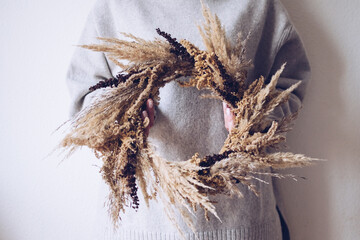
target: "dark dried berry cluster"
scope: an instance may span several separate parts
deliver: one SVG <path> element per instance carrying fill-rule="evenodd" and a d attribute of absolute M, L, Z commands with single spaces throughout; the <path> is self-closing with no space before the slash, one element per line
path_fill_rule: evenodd
<path fill-rule="evenodd" d="M 240 89 L 239 90 L 240 87 L 239 82 L 235 81 L 226 71 L 226 70 L 221 62 L 218 58 L 216 54 L 214 58 L 219 69 L 221 77 L 223 78 L 224 82 L 224 87 L 225 93 L 222 94 L 225 98 L 227 100 L 234 106 L 239 100 L 239 99 L 236 95 L 236 94 Z"/>
<path fill-rule="evenodd" d="M 127 163 L 122 171 L 121 177 L 127 179 L 127 186 L 130 190 L 130 196 L 132 200 L 132 208 L 137 209 L 139 208 L 139 199 L 137 194 L 138 186 L 137 188 L 135 173 L 136 175 L 136 153 L 135 153 L 129 149 L 128 152 Z"/>
<path fill-rule="evenodd" d="M 230 103 L 233 108 L 237 107 L 236 106 L 236 104 L 239 100 L 238 97 L 237 97 L 229 92 L 223 90 L 218 87 L 214 87 L 214 90 L 229 103 Z"/>
<path fill-rule="evenodd" d="M 219 60 L 217 55 L 215 53 L 214 58 L 214 59 L 219 69 L 221 77 L 226 81 L 233 82 L 231 77 L 226 71 L 223 65 L 220 60 Z"/>
<path fill-rule="evenodd" d="M 203 159 L 200 161 L 199 166 L 202 167 L 210 167 L 215 164 L 215 163 L 220 161 L 228 157 L 229 155 L 230 154 L 234 152 L 232 151 L 225 151 L 224 153 L 220 154 L 215 154 L 211 156 L 207 156 Z M 209 174 L 209 170 L 208 169 L 198 170 L 198 174 L 203 176 Z"/>
<path fill-rule="evenodd" d="M 170 51 L 170 52 L 174 54 L 180 58 L 180 60 L 189 62 L 192 64 L 194 64 L 194 59 L 187 51 L 185 47 L 176 40 L 176 38 L 172 38 L 171 35 L 163 31 L 161 31 L 158 27 L 156 30 L 158 34 L 166 39 L 172 47 Z"/>
<path fill-rule="evenodd" d="M 136 177 L 134 176 L 132 176 L 128 178 L 127 186 L 130 188 L 131 192 L 130 191 L 130 196 L 132 199 L 132 208 L 134 209 L 138 209 L 139 207 L 139 199 L 137 193 L 138 188 L 136 182 Z"/>
<path fill-rule="evenodd" d="M 129 75 L 128 74 L 124 74 L 120 73 L 115 78 L 111 78 L 106 80 L 100 81 L 95 85 L 90 87 L 89 89 L 90 91 L 94 91 L 101 88 L 112 87 L 117 87 L 120 83 L 124 82 L 128 79 Z"/>

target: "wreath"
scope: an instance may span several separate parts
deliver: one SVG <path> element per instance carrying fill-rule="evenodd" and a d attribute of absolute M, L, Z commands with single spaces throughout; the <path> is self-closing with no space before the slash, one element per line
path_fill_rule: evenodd
<path fill-rule="evenodd" d="M 245 57 L 245 41 L 239 36 L 236 44 L 232 44 L 227 37 L 218 17 L 212 14 L 208 8 L 203 6 L 205 22 L 199 30 L 207 51 L 201 50 L 186 40 L 178 41 L 169 34 L 156 28 L 156 32 L 165 40 L 158 39 L 148 41 L 126 33 L 121 34 L 129 40 L 109 38 L 100 38 L 104 44 L 81 46 L 91 50 L 105 52 L 112 61 L 123 69 L 116 77 L 103 81 L 90 88 L 91 92 L 106 87 L 92 104 L 76 115 L 70 122 L 71 128 L 61 143 L 62 147 L 72 152 L 82 146 L 87 146 L 95 152 L 96 157 L 102 160 L 101 174 L 110 189 L 109 200 L 110 214 L 115 225 L 121 218 L 121 212 L 125 212 L 126 207 L 139 208 L 138 187 L 142 191 L 146 204 L 152 199 L 160 198 L 163 202 L 168 215 L 171 220 L 174 213 L 172 206 L 177 206 L 185 222 L 194 231 L 193 224 L 190 213 L 199 206 L 204 209 L 206 220 L 209 212 L 219 219 L 215 207 L 209 199 L 209 195 L 220 194 L 243 196 L 237 185 L 241 183 L 258 195 L 252 180 L 262 181 L 258 174 L 267 174 L 279 178 L 289 176 L 276 173 L 263 173 L 263 169 L 272 168 L 276 169 L 309 165 L 315 159 L 289 152 L 270 152 L 266 150 L 285 141 L 284 133 L 289 130 L 289 125 L 297 114 L 293 114 L 278 121 L 270 121 L 267 117 L 277 106 L 288 100 L 289 95 L 301 83 L 299 82 L 282 91 L 276 89 L 276 85 L 285 65 L 274 74 L 267 85 L 263 76 L 254 81 L 250 85 L 246 85 L 247 69 L 252 65 Z M 159 105 L 159 89 L 171 81 L 176 81 L 180 77 L 190 77 L 189 81 L 177 82 L 182 86 L 210 90 L 211 94 L 206 96 L 224 101 L 230 106 L 235 116 L 234 125 L 218 154 L 201 157 L 196 153 L 187 161 L 171 162 L 158 156 L 151 147 L 144 131 L 149 123 L 149 119 L 140 117 L 147 99 L 151 98 Z"/>

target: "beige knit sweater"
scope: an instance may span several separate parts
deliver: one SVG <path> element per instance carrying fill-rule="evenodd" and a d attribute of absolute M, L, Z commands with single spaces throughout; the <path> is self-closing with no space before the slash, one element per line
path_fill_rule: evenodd
<path fill-rule="evenodd" d="M 286 88 L 298 81 L 304 82 L 291 96 L 289 101 L 276 110 L 271 117 L 277 119 L 299 109 L 310 74 L 309 65 L 302 44 L 283 7 L 278 0 L 205 0 L 212 12 L 217 14 L 224 25 L 229 36 L 235 40 L 239 31 L 245 36 L 251 33 L 247 47 L 247 55 L 253 62 L 254 67 L 249 71 L 248 78 L 249 83 L 261 75 L 269 77 L 286 61 L 287 65 L 278 84 L 279 89 Z M 222 103 L 216 100 L 200 99 L 198 90 L 189 88 L 181 88 L 175 83 L 170 83 L 160 90 L 161 101 L 157 109 L 156 123 L 150 131 L 149 139 L 154 145 L 158 154 L 169 160 L 176 161 L 186 160 L 197 151 L 202 155 L 216 153 L 220 150 L 227 135 L 223 120 Z M 204 46 L 197 29 L 197 24 L 202 21 L 200 0 L 98 0 L 88 19 L 79 44 L 97 43 L 96 37 L 120 37 L 118 32 L 127 32 L 143 38 L 151 40 L 157 36 L 155 29 L 158 28 L 171 34 L 178 39 L 187 39 L 204 50 Z M 271 177 L 262 177 L 270 184 L 255 183 L 261 194 L 259 198 L 240 184 L 239 186 L 244 194 L 244 199 L 232 199 L 222 196 L 213 197 L 218 214 L 222 222 L 211 216 L 209 223 L 204 219 L 202 211 L 198 210 L 195 215 L 197 233 L 193 234 L 179 219 L 182 228 L 187 234 L 188 239 L 206 239 L 210 240 L 267 239 L 282 239 L 279 218 L 275 208 L 276 204 L 273 191 Z M 114 233 L 111 229 L 111 224 L 106 216 L 96 219 L 97 239 L 152 240 L 165 240 L 179 239 L 177 231 L 167 217 L 160 202 L 151 202 L 150 208 L 147 208 L 140 193 L 140 209 L 136 212 L 130 209 L 123 215 L 120 228 Z M 102 79 L 116 75 L 120 70 L 102 54 L 78 48 L 76 50 L 70 66 L 67 79 L 73 99 L 72 114 L 76 113 L 87 104 L 95 92 L 89 94 L 88 88 Z"/>

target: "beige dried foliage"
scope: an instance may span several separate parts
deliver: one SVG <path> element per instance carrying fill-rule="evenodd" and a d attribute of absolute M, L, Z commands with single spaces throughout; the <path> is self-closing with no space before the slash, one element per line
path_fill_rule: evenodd
<path fill-rule="evenodd" d="M 163 202 L 166 213 L 182 233 L 174 217 L 176 208 L 190 228 L 195 231 L 192 214 L 199 207 L 205 209 L 205 218 L 209 219 L 208 212 L 219 219 L 215 206 L 209 199 L 210 194 L 221 194 L 242 197 L 243 195 L 236 184 L 242 184 L 258 195 L 254 181 L 263 181 L 260 175 L 269 175 L 275 177 L 283 177 L 284 175 L 266 172 L 270 168 L 281 168 L 305 166 L 311 163 L 314 159 L 298 154 L 280 152 L 268 153 L 267 149 L 285 141 L 283 133 L 289 130 L 289 123 L 295 118 L 295 114 L 287 117 L 278 122 L 268 122 L 267 117 L 280 103 L 285 102 L 298 83 L 283 91 L 276 90 L 276 85 L 285 65 L 273 76 L 269 84 L 265 84 L 265 79 L 261 77 L 249 86 L 245 85 L 246 69 L 250 64 L 245 58 L 244 44 L 239 38 L 236 45 L 232 45 L 216 15 L 212 15 L 207 7 L 203 6 L 205 22 L 200 31 L 207 49 L 203 51 L 184 39 L 179 43 L 168 34 L 157 30 L 167 41 L 158 40 L 147 41 L 129 34 L 122 34 L 130 40 L 124 40 L 101 38 L 103 44 L 82 46 L 91 50 L 105 52 L 117 64 L 125 70 L 116 79 L 98 84 L 98 88 L 108 85 L 117 87 L 105 89 L 92 104 L 79 113 L 71 122 L 71 128 L 60 145 L 71 152 L 83 146 L 93 149 L 97 157 L 103 161 L 101 173 L 110 190 L 109 203 L 110 214 L 115 224 L 121 219 L 121 214 L 129 207 L 138 208 L 138 185 L 148 206 L 150 200 L 159 199 Z M 143 120 L 140 115 L 147 98 L 158 99 L 160 87 L 182 76 L 191 77 L 188 82 L 182 82 L 180 85 L 210 90 L 215 97 L 231 104 L 235 117 L 235 124 L 219 154 L 201 157 L 197 153 L 190 159 L 178 162 L 170 162 L 159 157 L 147 141 L 144 130 L 149 123 L 149 119 Z"/>
<path fill-rule="evenodd" d="M 146 67 L 156 66 L 160 62 L 166 59 L 170 61 L 175 61 L 176 59 L 174 55 L 170 53 L 170 45 L 166 41 L 158 40 L 151 41 L 147 41 L 141 38 L 135 37 L 134 35 L 126 33 L 121 33 L 122 36 L 130 40 L 123 40 L 112 38 L 97 38 L 105 43 L 104 44 L 92 45 L 83 45 L 82 47 L 95 51 L 107 53 L 109 58 L 123 69 L 126 69 L 131 66 L 120 62 L 119 60 L 125 60 L 133 64 L 138 64 L 142 65 L 147 62 Z"/>
<path fill-rule="evenodd" d="M 246 59 L 245 51 L 246 51 L 245 45 L 247 39 L 243 40 L 242 39 L 241 33 L 239 33 L 236 43 L 232 44 L 230 39 L 226 37 L 225 27 L 221 25 L 219 18 L 214 14 L 212 14 L 210 10 L 207 6 L 202 3 L 203 14 L 205 21 L 203 25 L 198 27 L 200 34 L 207 49 L 207 52 L 216 54 L 225 67 L 225 68 L 230 75 L 234 77 L 234 79 L 238 81 L 242 81 L 246 76 L 246 69 L 251 66 L 251 61 Z"/>

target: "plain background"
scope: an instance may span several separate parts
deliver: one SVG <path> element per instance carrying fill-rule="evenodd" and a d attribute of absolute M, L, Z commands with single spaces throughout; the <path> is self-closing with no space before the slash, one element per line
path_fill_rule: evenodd
<path fill-rule="evenodd" d="M 65 82 L 65 75 L 72 54 L 94 0 L 65 0 L 59 1 L 37 0 L 30 1 L 20 0 L 0 0 L 0 71 L 1 75 L 0 92 L 0 240 L 81 239 L 91 239 L 93 221 L 96 215 L 95 206 L 98 202 L 97 187 L 101 179 L 98 172 L 100 163 L 86 148 L 60 164 L 63 158 L 57 154 L 48 155 L 60 140 L 60 133 L 50 134 L 67 119 L 70 100 Z M 291 151 L 329 160 L 312 167 L 289 171 L 307 178 L 297 182 L 285 180 L 280 182 L 279 192 L 283 197 L 283 206 L 293 239 L 347 239 L 357 239 L 360 235 L 360 129 L 359 125 L 360 113 L 360 25 L 360 0 L 304 0 L 300 1 L 282 0 L 303 40 L 313 69 L 312 81 L 309 87 L 303 109 L 293 131 L 288 136 L 288 144 Z"/>

